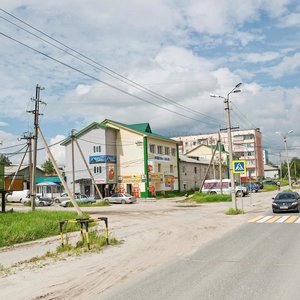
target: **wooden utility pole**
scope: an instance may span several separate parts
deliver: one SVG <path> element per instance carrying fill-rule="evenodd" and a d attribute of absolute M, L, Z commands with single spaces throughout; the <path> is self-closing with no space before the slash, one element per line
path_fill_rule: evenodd
<path fill-rule="evenodd" d="M 42 140 L 45 146 L 48 156 L 50 159 L 56 172 L 58 175 L 61 181 L 61 182 L 69 196 L 72 203 L 76 210 L 79 215 L 81 215 L 83 214 L 76 201 L 73 194 L 71 192 L 60 171 L 52 154 L 48 145 L 40 128 L 39 126 L 38 130 L 40 134 Z"/>
<path fill-rule="evenodd" d="M 75 157 L 74 148 L 75 131 L 75 129 L 72 129 L 71 132 L 71 146 L 72 150 L 71 148 L 72 154 L 71 152 L 72 168 L 72 190 L 74 196 L 75 194 L 75 160 L 74 155 Z"/>
<path fill-rule="evenodd" d="M 93 175 L 92 174 L 86 161 L 81 148 L 76 138 L 74 139 L 79 150 L 86 167 L 87 171 L 88 171 L 91 178 L 94 186 L 101 200 L 102 198 L 103 200 L 103 197 L 96 183 Z"/>
<path fill-rule="evenodd" d="M 212 164 L 213 162 L 213 176 L 215 180 L 216 178 L 215 165 L 215 161 L 213 160 Z M 212 137 L 210 137 L 210 140 L 211 152 L 213 156 L 213 141 Z"/>
<path fill-rule="evenodd" d="M 218 140 L 216 147 L 213 152 L 209 165 L 207 169 L 203 180 L 199 188 L 199 191 L 201 194 L 203 186 L 205 181 L 210 168 L 212 164 L 212 162 L 214 158 L 214 156 L 218 147 L 219 142 Z"/>

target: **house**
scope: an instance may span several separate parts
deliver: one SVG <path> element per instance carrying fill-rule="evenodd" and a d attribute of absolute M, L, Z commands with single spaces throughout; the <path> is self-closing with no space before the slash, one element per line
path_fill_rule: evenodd
<path fill-rule="evenodd" d="M 279 170 L 278 166 L 266 165 L 264 165 L 264 170 L 265 178 L 279 178 L 280 168 Z"/>
<path fill-rule="evenodd" d="M 86 162 L 102 195 L 103 196 L 107 196 L 116 189 L 118 174 L 116 165 L 117 163 L 117 148 L 123 146 L 116 143 L 116 135 L 118 130 L 102 123 L 94 122 L 74 134 L 75 137 L 83 154 L 83 159 L 75 141 L 72 144 L 72 139 L 70 136 L 62 142 L 61 145 L 65 146 L 66 160 L 65 175 L 67 179 L 67 183 L 71 191 L 77 192 L 91 196 L 95 196 L 97 197 L 95 188 L 89 172 L 86 166 Z M 73 168 L 73 160 L 74 162 L 74 171 Z"/>
<path fill-rule="evenodd" d="M 177 142 L 173 140 L 157 134 L 153 133 L 149 123 L 133 124 L 130 125 L 106 119 L 102 123 L 108 126 L 116 129 L 116 144 L 119 146 L 116 148 L 118 161 L 117 166 L 118 180 L 117 189 L 122 192 L 126 192 L 134 195 L 138 197 L 146 197 L 178 191 L 180 190 L 179 159 Z"/>
<path fill-rule="evenodd" d="M 210 159 L 200 158 L 198 157 L 197 159 L 189 157 L 186 155 L 179 154 L 180 162 L 180 178 L 181 190 L 198 190 L 202 182 L 206 179 L 210 179 L 219 178 L 219 171 L 213 169 L 213 166 L 211 166 L 205 179 L 205 175 L 210 164 Z M 227 174 L 228 172 L 226 167 L 222 167 L 222 178 L 227 178 Z"/>
<path fill-rule="evenodd" d="M 18 190 L 29 189 L 30 180 L 29 177 L 29 166 L 21 166 L 21 167 L 18 172 L 19 165 L 8 165 L 10 166 L 5 166 L 4 172 L 5 176 L 5 190 L 9 190 L 8 189 L 12 181 L 14 176 L 16 175 L 14 183 L 12 187 L 11 186 L 11 190 Z M 39 177 L 44 177 L 45 172 L 44 172 L 42 168 L 37 166 L 36 171 L 36 176 Z"/>

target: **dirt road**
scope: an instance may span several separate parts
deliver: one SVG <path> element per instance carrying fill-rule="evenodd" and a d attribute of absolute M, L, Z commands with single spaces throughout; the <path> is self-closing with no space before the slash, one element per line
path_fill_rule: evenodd
<path fill-rule="evenodd" d="M 64 260 L 48 262 L 45 266 L 27 265 L 25 270 L 19 270 L 14 274 L 0 278 L 0 299 L 100 299 L 103 292 L 147 271 L 168 262 L 190 255 L 207 242 L 222 235 L 244 223 L 256 214 L 270 210 L 271 197 L 274 193 L 259 193 L 243 199 L 243 205 L 247 215 L 229 216 L 223 214 L 231 204 L 227 203 L 218 203 L 195 205 L 184 205 L 178 202 L 179 199 L 157 200 L 142 200 L 132 205 L 114 205 L 109 207 L 85 208 L 93 216 L 106 216 L 109 220 L 110 234 L 123 241 L 122 245 L 105 247 L 101 253 L 90 253 L 75 257 L 69 257 Z M 53 249 L 59 245 L 59 239 L 57 237 L 0 251 L 0 263 L 6 267 L 17 261 L 45 253 L 47 249 Z"/>

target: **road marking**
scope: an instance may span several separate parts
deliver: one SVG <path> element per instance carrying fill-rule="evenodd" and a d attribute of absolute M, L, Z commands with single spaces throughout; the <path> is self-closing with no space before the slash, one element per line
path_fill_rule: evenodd
<path fill-rule="evenodd" d="M 273 223 L 279 219 L 280 218 L 282 217 L 280 216 L 273 216 L 272 218 L 265 222 L 268 223 Z"/>
<path fill-rule="evenodd" d="M 256 222 L 257 223 L 263 223 L 272 218 L 274 216 L 266 216 Z"/>
<path fill-rule="evenodd" d="M 282 223 L 286 221 L 290 216 L 284 216 L 282 217 L 278 220 L 274 223 Z"/>
<path fill-rule="evenodd" d="M 280 216 L 272 215 L 270 216 L 258 216 L 252 219 L 248 220 L 249 223 L 285 223 L 289 224 L 294 223 L 300 224 L 300 216 L 298 215 L 292 215 Z"/>
<path fill-rule="evenodd" d="M 264 217 L 262 216 L 258 216 L 254 218 L 249 220 L 248 222 L 255 222 Z"/>
<path fill-rule="evenodd" d="M 285 223 L 294 223 L 297 218 L 298 220 L 298 216 L 291 216 L 290 219 L 289 217 Z"/>

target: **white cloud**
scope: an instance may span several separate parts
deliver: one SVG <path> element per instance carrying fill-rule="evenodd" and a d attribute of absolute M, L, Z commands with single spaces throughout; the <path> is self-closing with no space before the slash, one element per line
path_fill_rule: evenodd
<path fill-rule="evenodd" d="M 268 73 L 275 78 L 279 78 L 287 74 L 292 74 L 297 70 L 299 69 L 300 65 L 300 53 L 294 53 L 296 54 L 286 57 L 284 57 L 282 61 L 278 64 L 272 67 L 268 68 L 265 68 L 262 70 Z"/>
<path fill-rule="evenodd" d="M 281 18 L 279 25 L 282 27 L 286 28 L 287 27 L 295 27 L 300 26 L 300 13 L 291 13 Z"/>
<path fill-rule="evenodd" d="M 61 144 L 59 144 L 52 146 L 50 149 L 59 167 L 60 166 L 64 166 L 65 164 L 65 147 L 60 145 Z M 51 145 L 62 142 L 66 137 L 67 136 L 61 135 L 56 135 L 56 136 L 50 139 L 50 145 Z"/>
<path fill-rule="evenodd" d="M 0 122 L 0 127 L 3 127 L 8 126 L 8 123 L 1 121 Z"/>

